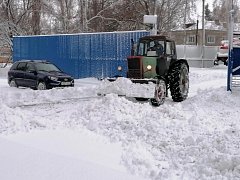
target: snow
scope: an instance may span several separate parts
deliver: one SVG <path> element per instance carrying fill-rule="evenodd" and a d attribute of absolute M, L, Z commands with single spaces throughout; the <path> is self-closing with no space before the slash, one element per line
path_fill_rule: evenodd
<path fill-rule="evenodd" d="M 110 82 L 109 80 L 105 79 L 100 83 L 97 90 L 97 94 L 101 95 L 113 93 L 123 96 L 132 97 L 152 98 L 154 98 L 155 86 L 155 84 L 151 82 L 147 84 L 134 83 L 133 84 L 131 80 L 123 77 L 120 77 L 115 80 L 116 81 Z"/>
<path fill-rule="evenodd" d="M 76 79 L 76 86 L 72 88 L 58 89 L 39 91 L 26 88 L 10 88 L 7 83 L 7 69 L 0 68 L 0 144 L 1 148 L 0 159 L 0 179 L 9 180 L 16 179 L 24 180 L 33 179 L 37 180 L 44 179 L 81 179 L 85 180 L 106 179 L 132 179 L 190 180 L 199 179 L 209 180 L 222 179 L 240 179 L 240 127 L 239 123 L 240 105 L 240 89 L 234 89 L 232 93 L 226 91 L 227 73 L 227 66 L 220 65 L 215 67 L 206 69 L 196 68 L 190 68 L 190 86 L 189 97 L 184 101 L 179 103 L 173 102 L 170 95 L 166 99 L 166 103 L 159 107 L 153 107 L 147 102 L 138 102 L 132 98 L 120 97 L 115 94 L 109 94 L 105 96 L 97 96 L 97 92 L 101 83 L 96 78 Z"/>
<path fill-rule="evenodd" d="M 10 135 L 0 140 L 1 148 L 1 168 L 0 179 L 45 179 L 77 179 L 130 179 L 128 180 L 134 179 L 133 177 L 124 173 L 124 169 L 119 165 L 117 165 L 120 161 L 119 157 L 121 157 L 121 147 L 116 144 L 111 144 L 101 137 L 95 135 L 90 132 L 77 132 L 66 130 L 46 131 L 43 132 L 39 131 L 32 132 L 30 136 L 29 133 L 20 133 L 17 135 Z M 110 153 L 112 151 L 116 152 L 114 154 Z"/>

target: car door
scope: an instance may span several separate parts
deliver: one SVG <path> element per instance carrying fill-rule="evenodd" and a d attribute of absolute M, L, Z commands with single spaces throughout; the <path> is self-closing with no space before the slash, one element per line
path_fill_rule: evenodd
<path fill-rule="evenodd" d="M 16 68 L 16 70 L 14 76 L 15 76 L 14 78 L 18 86 L 25 86 L 26 82 L 25 84 L 25 80 L 26 64 L 28 63 L 24 62 L 20 62 Z"/>
<path fill-rule="evenodd" d="M 37 81 L 37 74 L 34 64 L 32 62 L 28 62 L 26 66 L 25 79 L 25 86 L 30 87 L 36 87 Z"/>

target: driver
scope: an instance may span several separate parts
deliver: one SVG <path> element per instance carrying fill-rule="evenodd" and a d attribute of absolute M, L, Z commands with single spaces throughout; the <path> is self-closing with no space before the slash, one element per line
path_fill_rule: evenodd
<path fill-rule="evenodd" d="M 156 40 L 154 40 L 154 46 L 149 48 L 150 51 L 156 51 L 158 55 L 161 55 L 163 52 L 163 46 Z"/>

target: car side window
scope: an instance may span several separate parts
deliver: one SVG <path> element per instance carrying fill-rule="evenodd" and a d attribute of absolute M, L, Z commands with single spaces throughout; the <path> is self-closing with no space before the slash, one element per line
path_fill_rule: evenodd
<path fill-rule="evenodd" d="M 26 71 L 31 72 L 35 71 L 35 69 L 32 63 L 27 63 L 26 67 Z"/>
<path fill-rule="evenodd" d="M 14 63 L 11 67 L 11 70 L 16 70 L 18 65 L 18 63 Z"/>
<path fill-rule="evenodd" d="M 22 71 L 26 71 L 26 62 L 22 62 L 18 64 L 17 69 L 18 70 Z"/>

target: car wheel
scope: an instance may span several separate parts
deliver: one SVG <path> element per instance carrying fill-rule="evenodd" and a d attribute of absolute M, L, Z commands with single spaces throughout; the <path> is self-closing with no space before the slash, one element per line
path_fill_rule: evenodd
<path fill-rule="evenodd" d="M 46 84 L 43 82 L 39 82 L 37 86 L 37 90 L 46 90 L 47 88 L 46 89 Z"/>
<path fill-rule="evenodd" d="M 227 66 L 228 66 L 228 61 L 226 61 L 228 60 L 224 61 L 224 65 Z"/>
<path fill-rule="evenodd" d="M 218 63 L 219 60 L 214 60 L 214 65 L 219 65 L 219 61 Z"/>
<path fill-rule="evenodd" d="M 150 101 L 152 105 L 152 106 L 156 106 L 157 107 L 163 104 L 164 104 L 166 96 L 167 89 L 165 81 L 163 79 L 159 79 L 156 84 L 155 91 L 155 98 L 150 99 Z"/>
<path fill-rule="evenodd" d="M 12 79 L 9 84 L 10 87 L 18 87 L 15 80 L 13 79 Z"/>

